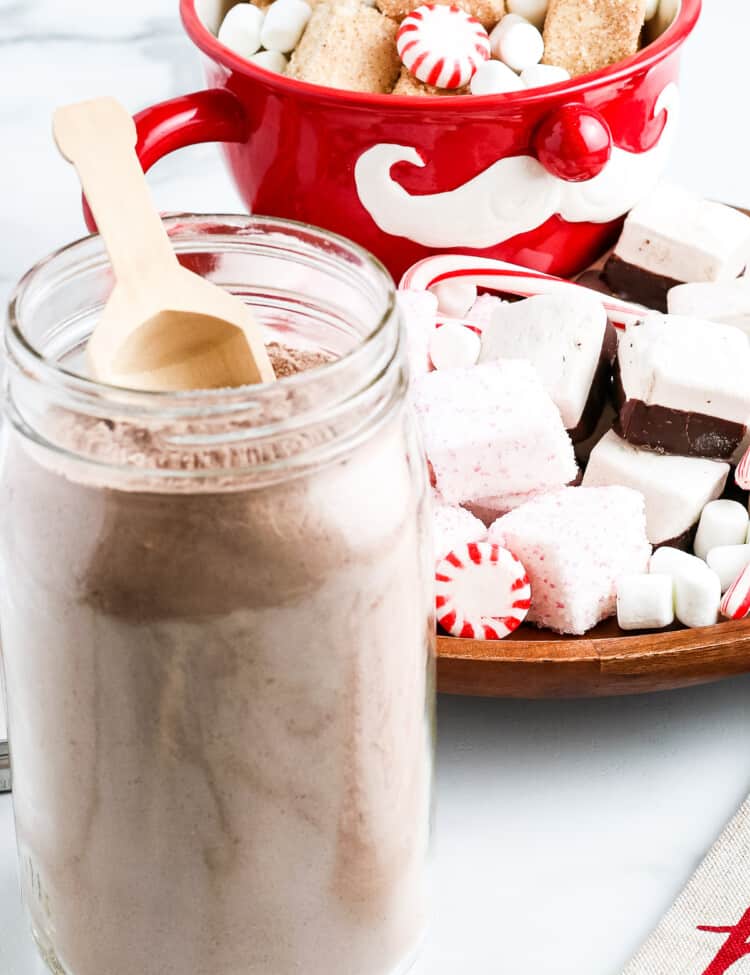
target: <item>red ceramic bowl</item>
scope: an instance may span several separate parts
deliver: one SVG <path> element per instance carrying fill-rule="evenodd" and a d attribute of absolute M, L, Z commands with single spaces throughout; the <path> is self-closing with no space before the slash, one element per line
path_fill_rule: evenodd
<path fill-rule="evenodd" d="M 608 246 L 621 218 L 653 185 L 665 166 L 677 114 L 680 49 L 698 20 L 701 0 L 682 0 L 672 25 L 638 54 L 610 68 L 542 90 L 476 97 L 400 97 L 354 93 L 311 85 L 269 72 L 242 59 L 220 44 L 203 21 L 218 18 L 220 3 L 209 0 L 181 0 L 181 15 L 190 38 L 203 53 L 208 89 L 148 108 L 137 116 L 140 158 L 145 169 L 172 150 L 198 142 L 221 141 L 236 184 L 250 211 L 309 222 L 350 237 L 377 255 L 396 277 L 417 260 L 442 251 L 470 253 L 507 260 L 566 277 L 581 270 Z"/>

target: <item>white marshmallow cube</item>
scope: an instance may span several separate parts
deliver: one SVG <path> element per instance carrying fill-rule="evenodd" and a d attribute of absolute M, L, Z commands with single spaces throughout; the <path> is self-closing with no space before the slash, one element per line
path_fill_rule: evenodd
<path fill-rule="evenodd" d="M 565 68 L 552 65 L 542 64 L 535 64 L 522 71 L 520 77 L 521 81 L 526 88 L 538 88 L 556 84 L 570 80 L 570 74 Z"/>
<path fill-rule="evenodd" d="M 671 625 L 674 619 L 673 580 L 670 574 L 631 574 L 619 578 L 617 585 L 617 618 L 620 628 L 627 631 L 632 630 L 657 629 Z"/>
<path fill-rule="evenodd" d="M 432 334 L 430 340 L 429 352 L 431 363 L 435 369 L 462 368 L 467 368 L 476 364 L 479 358 L 481 347 L 481 340 L 477 332 L 460 322 L 452 321 L 441 324 Z"/>
<path fill-rule="evenodd" d="M 229 10 L 223 20 L 218 32 L 218 40 L 235 53 L 246 58 L 250 58 L 261 48 L 261 34 L 265 17 L 261 9 L 248 2 L 240 2 Z"/>
<path fill-rule="evenodd" d="M 645 21 L 650 21 L 656 14 L 659 8 L 660 0 L 646 0 Z"/>
<path fill-rule="evenodd" d="M 544 53 L 544 43 L 542 35 L 536 27 L 524 18 L 511 13 L 505 16 L 493 30 L 490 36 L 491 50 L 493 57 L 503 62 L 515 71 L 520 72 L 540 62 Z"/>
<path fill-rule="evenodd" d="M 468 280 L 460 278 L 441 282 L 430 289 L 437 298 L 439 311 L 444 315 L 451 318 L 464 318 L 469 310 L 477 299 L 477 290 L 475 285 Z"/>
<path fill-rule="evenodd" d="M 542 28 L 546 17 L 548 5 L 548 0 L 507 0 L 506 6 L 510 14 L 514 14 L 522 17 L 529 21 L 538 29 Z"/>
<path fill-rule="evenodd" d="M 286 54 L 294 50 L 297 45 L 312 14 L 312 8 L 303 0 L 276 0 L 267 10 L 261 33 L 261 45 L 268 50 Z"/>
<path fill-rule="evenodd" d="M 729 282 L 694 282 L 678 285 L 670 289 L 667 297 L 669 313 L 697 318 L 738 328 L 750 339 L 750 288 L 739 280 Z"/>
<path fill-rule="evenodd" d="M 470 81 L 470 90 L 473 95 L 478 95 L 500 94 L 524 89 L 524 83 L 514 71 L 501 61 L 497 60 L 487 60 L 480 65 Z"/>
<path fill-rule="evenodd" d="M 719 499 L 708 503 L 703 510 L 699 522 L 694 545 L 694 552 L 700 559 L 705 559 L 710 550 L 717 547 L 744 544 L 747 537 L 749 518 L 747 509 L 738 502 L 725 499 Z"/>
<path fill-rule="evenodd" d="M 265 50 L 259 52 L 248 59 L 253 63 L 265 69 L 280 74 L 285 73 L 288 64 L 288 60 L 285 55 L 279 52 Z"/>
<path fill-rule="evenodd" d="M 736 544 L 716 547 L 710 550 L 706 557 L 707 565 L 719 576 L 722 592 L 726 591 L 740 574 L 746 566 L 750 565 L 750 544 Z"/>

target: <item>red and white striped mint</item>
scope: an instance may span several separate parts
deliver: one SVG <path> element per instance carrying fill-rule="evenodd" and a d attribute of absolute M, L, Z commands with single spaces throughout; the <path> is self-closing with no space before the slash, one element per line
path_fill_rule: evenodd
<path fill-rule="evenodd" d="M 750 566 L 746 566 L 726 592 L 721 600 L 720 609 L 721 615 L 731 620 L 743 620 L 750 614 Z"/>
<path fill-rule="evenodd" d="M 735 481 L 738 487 L 744 490 L 750 490 L 750 448 L 748 448 L 736 468 L 735 473 Z"/>
<path fill-rule="evenodd" d="M 487 32 L 478 20 L 456 6 L 439 4 L 425 4 L 415 10 L 403 20 L 397 34 L 397 49 L 404 66 L 422 82 L 439 88 L 456 89 L 468 84 L 480 64 L 490 58 L 490 41 Z"/>
<path fill-rule="evenodd" d="M 531 588 L 526 570 L 518 558 L 505 548 L 487 541 L 461 545 L 436 563 L 436 606 L 438 623 L 448 632 L 456 637 L 496 640 L 502 639 L 517 629 L 526 617 L 531 604 Z"/>

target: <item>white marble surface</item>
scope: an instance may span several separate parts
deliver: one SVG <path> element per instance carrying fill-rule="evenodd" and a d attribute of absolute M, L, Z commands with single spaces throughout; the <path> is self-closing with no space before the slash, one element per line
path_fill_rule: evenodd
<path fill-rule="evenodd" d="M 419 970 L 427 975 L 453 975 L 459 968 L 480 975 L 616 975 L 690 874 L 714 837 L 750 788 L 750 677 L 716 686 L 664 695 L 599 702 L 533 703 L 444 699 L 440 705 L 435 873 L 435 923 Z M 82 233 L 75 177 L 53 148 L 49 134 L 50 113 L 55 104 L 104 93 L 116 94 L 130 109 L 201 86 L 196 57 L 182 35 L 173 0 L 0 0 L 0 105 L 2 214 L 0 245 L 0 298 L 4 299 L 13 280 L 40 255 Z M 685 55 L 685 122 L 671 175 L 708 195 L 750 206 L 746 49 L 750 15 L 747 0 L 707 0 L 703 23 Z M 150 178 L 161 209 L 236 210 L 240 201 L 222 172 L 216 149 L 203 146 L 159 163 Z M 41 975 L 21 913 L 17 887 L 10 798 L 0 798 L 0 975 Z M 731 975 L 750 975 L 750 959 L 736 964 Z"/>

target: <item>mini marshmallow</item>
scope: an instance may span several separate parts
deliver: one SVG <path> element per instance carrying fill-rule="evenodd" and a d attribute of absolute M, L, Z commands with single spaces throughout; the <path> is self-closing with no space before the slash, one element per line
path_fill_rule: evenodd
<path fill-rule="evenodd" d="M 250 58 L 261 48 L 261 36 L 264 20 L 264 12 L 254 5 L 247 2 L 242 2 L 237 4 L 228 11 L 222 22 L 218 32 L 218 40 L 235 53 L 246 58 Z"/>
<path fill-rule="evenodd" d="M 705 559 L 710 550 L 720 546 L 740 545 L 745 543 L 750 519 L 746 508 L 738 502 L 725 499 L 719 499 L 709 503 L 704 507 L 699 522 L 694 545 L 694 552 L 700 559 Z"/>
<path fill-rule="evenodd" d="M 490 57 L 490 41 L 486 31 L 480 22 L 456 6 L 426 4 L 419 7 L 403 20 L 397 34 L 397 51 L 405 67 L 419 80 L 426 84 L 447 89 L 458 89 L 467 85 L 480 64 Z"/>
<path fill-rule="evenodd" d="M 646 0 L 645 17 L 645 21 L 649 21 L 653 19 L 657 12 L 659 8 L 660 0 Z"/>
<path fill-rule="evenodd" d="M 543 26 L 547 11 L 548 5 L 548 0 L 507 0 L 506 5 L 509 13 L 519 16 L 530 22 L 537 28 L 541 30 Z"/>
<path fill-rule="evenodd" d="M 503 639 L 519 627 L 528 614 L 532 593 L 525 567 L 514 554 L 496 544 L 479 542 L 460 547 L 447 555 L 436 567 L 436 608 L 438 621 L 445 630 L 457 637 L 484 639 Z"/>
<path fill-rule="evenodd" d="M 694 563 L 684 564 L 674 578 L 675 616 L 684 625 L 691 628 L 710 626 L 717 623 L 721 601 L 721 588 L 719 577 L 697 558 Z"/>
<path fill-rule="evenodd" d="M 629 574 L 619 578 L 617 582 L 617 618 L 620 628 L 627 631 L 664 628 L 672 624 L 674 620 L 673 578 L 669 574 Z"/>
<path fill-rule="evenodd" d="M 648 571 L 652 574 L 665 574 L 673 577 L 679 573 L 684 566 L 689 565 L 693 562 L 701 562 L 697 558 L 679 549 L 669 546 L 662 546 L 655 551 L 649 561 Z"/>
<path fill-rule="evenodd" d="M 720 609 L 721 614 L 728 619 L 737 620 L 745 619 L 750 613 L 750 566 L 747 566 L 740 574 L 726 592 L 721 602 Z"/>
<path fill-rule="evenodd" d="M 523 70 L 520 77 L 523 84 L 526 88 L 538 88 L 556 84 L 570 80 L 570 73 L 564 68 L 546 64 L 535 64 Z"/>
<path fill-rule="evenodd" d="M 471 94 L 477 96 L 493 94 L 501 94 L 514 91 L 522 90 L 524 85 L 521 79 L 514 71 L 501 61 L 495 60 L 488 60 L 479 66 L 470 83 Z"/>
<path fill-rule="evenodd" d="M 248 59 L 253 63 L 267 70 L 280 74 L 285 73 L 288 64 L 288 60 L 284 54 L 276 51 L 269 51 L 265 50 L 259 52 Z"/>
<path fill-rule="evenodd" d="M 437 297 L 439 310 L 444 315 L 451 318 L 463 318 L 468 314 L 469 310 L 477 299 L 477 287 L 468 280 L 458 278 L 441 282 L 429 290 Z"/>
<path fill-rule="evenodd" d="M 312 8 L 303 0 L 277 0 L 267 9 L 260 37 L 262 46 L 268 50 L 286 54 L 294 50 L 298 43 L 312 14 Z"/>
<path fill-rule="evenodd" d="M 719 576 L 722 592 L 726 591 L 746 566 L 750 564 L 750 544 L 738 544 L 734 545 L 719 546 L 712 549 L 707 553 L 706 560 L 708 566 Z"/>
<path fill-rule="evenodd" d="M 476 364 L 479 358 L 481 347 L 481 340 L 477 332 L 460 322 L 451 321 L 440 324 L 432 334 L 429 347 L 429 356 L 434 369 L 467 368 Z"/>
<path fill-rule="evenodd" d="M 544 54 L 544 43 L 541 32 L 531 23 L 519 16 L 511 13 L 501 20 L 490 35 L 490 44 L 493 57 L 503 62 L 515 71 L 520 72 L 540 61 Z"/>
<path fill-rule="evenodd" d="M 689 627 L 697 627 L 713 625 L 717 621 L 721 595 L 721 586 L 718 575 L 714 572 L 700 559 L 679 550 L 668 547 L 663 547 L 655 552 L 649 561 L 649 574 L 671 574 L 674 584 L 675 615 L 682 624 Z"/>

